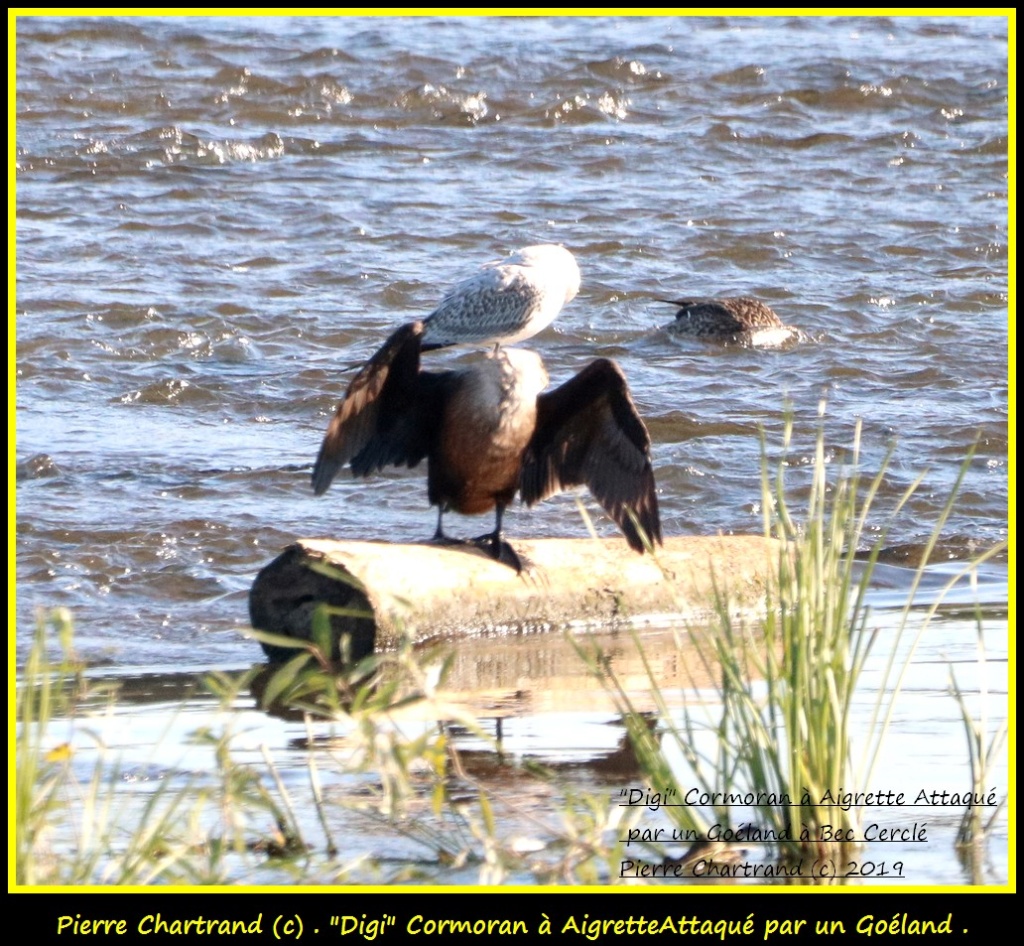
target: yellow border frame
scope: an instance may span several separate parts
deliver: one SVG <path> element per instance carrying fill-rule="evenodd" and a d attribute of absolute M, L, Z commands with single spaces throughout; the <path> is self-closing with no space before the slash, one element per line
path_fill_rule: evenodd
<path fill-rule="evenodd" d="M 691 893 L 772 895 L 941 893 L 1005 893 L 1017 891 L 1016 846 L 1017 651 L 1013 625 L 1016 612 L 1016 435 L 1016 324 L 1010 317 L 1008 338 L 1010 522 L 1009 738 L 1008 828 L 1010 843 L 1006 886 L 882 887 L 813 887 L 751 886 L 574 887 L 386 886 L 327 887 L 16 887 L 13 883 L 16 846 L 14 835 L 15 635 L 8 632 L 7 657 L 8 681 L 7 704 L 8 892 L 39 893 L 216 893 L 337 894 L 341 892 L 378 893 L 486 893 L 490 894 L 541 893 L 664 894 L 683 897 Z M 7 503 L 7 628 L 16 629 L 16 334 L 16 173 L 16 33 L 18 16 L 237 16 L 239 8 L 164 9 L 137 11 L 121 8 L 82 9 L 27 7 L 7 10 L 7 128 L 10 153 L 7 171 L 7 353 L 7 448 L 8 452 Z M 772 15 L 811 16 L 862 15 L 897 16 L 1000 16 L 1008 19 L 1009 159 L 1008 220 L 1010 311 L 1016 299 L 1017 113 L 1017 11 L 1013 8 L 959 8 L 931 10 L 883 7 L 810 9 L 795 7 L 771 10 Z M 299 8 L 247 11 L 245 16 L 333 16 L 341 14 L 383 16 L 425 16 L 422 9 L 407 7 L 360 7 L 352 9 Z M 523 16 L 580 16 L 581 9 L 520 10 L 514 7 L 440 7 L 428 15 Z M 677 14 L 689 16 L 766 15 L 764 8 L 703 8 L 641 7 L 624 14 L 633 16 Z M 596 7 L 585 10 L 585 15 L 606 14 L 624 15 L 620 8 Z"/>

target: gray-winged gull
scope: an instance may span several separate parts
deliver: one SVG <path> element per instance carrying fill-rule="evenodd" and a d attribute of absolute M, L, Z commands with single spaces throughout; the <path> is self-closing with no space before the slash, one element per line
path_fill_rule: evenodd
<path fill-rule="evenodd" d="M 543 244 L 523 247 L 503 259 L 486 263 L 473 275 L 455 285 L 444 297 L 433 313 L 424 319 L 423 350 L 466 344 L 513 344 L 535 335 L 552 322 L 563 307 L 577 295 L 580 285 L 580 271 L 573 254 L 560 245 Z"/>

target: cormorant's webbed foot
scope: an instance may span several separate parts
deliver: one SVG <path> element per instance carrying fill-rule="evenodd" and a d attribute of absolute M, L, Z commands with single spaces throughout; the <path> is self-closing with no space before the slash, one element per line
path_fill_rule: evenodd
<path fill-rule="evenodd" d="M 519 556 L 511 545 L 503 539 L 500 533 L 490 533 L 469 541 L 470 544 L 485 552 L 497 561 L 514 569 L 518 575 L 523 572 L 523 563 Z"/>
<path fill-rule="evenodd" d="M 469 544 L 467 540 L 450 537 L 442 533 L 436 534 L 430 540 L 431 544 L 447 547 L 458 546 Z"/>

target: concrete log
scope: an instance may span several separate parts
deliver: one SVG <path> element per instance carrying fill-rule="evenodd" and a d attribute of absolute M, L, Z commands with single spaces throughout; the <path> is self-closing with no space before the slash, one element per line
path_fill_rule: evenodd
<path fill-rule="evenodd" d="M 386 648 L 405 633 L 415 640 L 521 633 L 568 628 L 589 629 L 662 626 L 705 620 L 715 612 L 718 597 L 734 612 L 764 612 L 767 586 L 778 569 L 778 543 L 757 536 L 670 537 L 654 556 L 634 553 L 620 538 L 516 540 L 515 546 L 525 566 L 521 575 L 472 547 L 301 539 L 260 571 L 249 595 L 252 627 L 286 637 L 310 641 L 314 611 L 325 604 L 330 611 L 335 660 L 343 653 L 354 662 L 375 649 Z M 271 660 L 287 659 L 295 652 L 263 644 Z"/>

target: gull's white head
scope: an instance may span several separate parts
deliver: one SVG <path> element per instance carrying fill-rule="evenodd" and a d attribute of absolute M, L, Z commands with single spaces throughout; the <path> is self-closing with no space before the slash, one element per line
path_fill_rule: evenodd
<path fill-rule="evenodd" d="M 537 270 L 536 282 L 551 286 L 560 285 L 564 290 L 563 306 L 572 300 L 578 293 L 581 281 L 580 271 L 574 255 L 562 245 L 554 244 L 539 244 L 521 248 L 510 253 L 506 259 L 497 262 L 492 265 L 501 266 L 516 265 Z"/>

